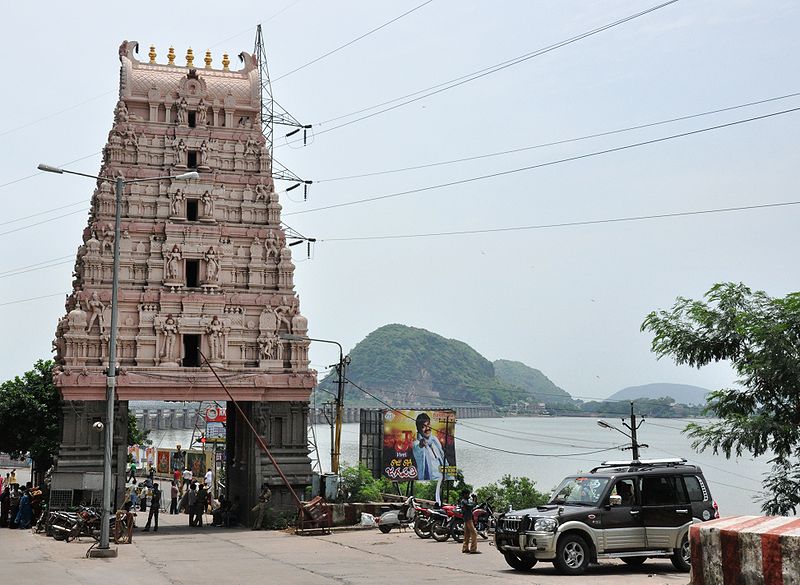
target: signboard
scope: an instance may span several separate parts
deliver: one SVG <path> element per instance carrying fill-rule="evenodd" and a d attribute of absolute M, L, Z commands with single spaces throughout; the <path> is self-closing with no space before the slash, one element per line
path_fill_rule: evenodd
<path fill-rule="evenodd" d="M 455 425 L 456 419 L 454 410 L 389 410 L 384 413 L 383 475 L 393 481 L 455 479 L 456 467 L 455 442 Z"/>
<path fill-rule="evenodd" d="M 227 423 L 226 411 L 226 407 L 213 405 L 207 408 L 205 414 L 205 418 L 206 422 Z"/>
<path fill-rule="evenodd" d="M 226 430 L 225 425 L 221 422 L 210 422 L 206 422 L 206 429 L 205 434 L 206 442 L 212 443 L 215 442 L 225 442 L 226 438 Z"/>

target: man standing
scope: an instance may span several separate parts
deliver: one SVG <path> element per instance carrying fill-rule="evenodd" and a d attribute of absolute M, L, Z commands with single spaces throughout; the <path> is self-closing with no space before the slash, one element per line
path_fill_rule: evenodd
<path fill-rule="evenodd" d="M 134 480 L 136 475 L 137 467 L 136 461 L 132 459 L 130 463 L 129 470 L 129 481 L 133 481 Z"/>
<path fill-rule="evenodd" d="M 191 483 L 192 483 L 193 475 L 191 470 L 185 467 L 182 474 L 183 480 L 183 491 L 188 490 Z"/>
<path fill-rule="evenodd" d="M 252 526 L 252 530 L 259 530 L 263 529 L 264 520 L 267 518 L 268 505 L 271 498 L 271 490 L 266 482 L 262 484 L 262 490 L 258 502 L 251 511 L 255 516 Z"/>
<path fill-rule="evenodd" d="M 189 487 L 189 491 L 187 493 L 187 498 L 186 505 L 188 513 L 189 519 L 189 526 L 195 526 L 195 515 L 197 496 L 196 487 L 196 483 L 191 483 Z"/>
<path fill-rule="evenodd" d="M 477 554 L 477 532 L 474 525 L 473 517 L 473 513 L 475 505 L 471 498 L 468 490 L 463 490 L 460 495 L 461 497 L 459 504 L 464 521 L 464 537 L 462 549 L 462 553 Z"/>
<path fill-rule="evenodd" d="M 178 501 L 179 489 L 175 480 L 172 480 L 171 485 L 171 494 L 170 509 L 169 511 L 170 515 L 178 514 Z"/>
<path fill-rule="evenodd" d="M 213 471 L 208 467 L 205 474 L 204 481 L 208 493 L 213 495 Z"/>
<path fill-rule="evenodd" d="M 154 521 L 154 532 L 158 530 L 158 517 L 160 509 L 161 499 L 161 493 L 158 482 L 153 484 L 151 499 L 149 516 L 147 522 L 143 531 L 147 533 L 150 529 L 151 521 Z"/>

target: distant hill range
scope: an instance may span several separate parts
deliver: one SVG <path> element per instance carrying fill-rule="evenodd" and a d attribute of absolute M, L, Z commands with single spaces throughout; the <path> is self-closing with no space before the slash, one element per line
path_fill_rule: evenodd
<path fill-rule="evenodd" d="M 555 402 L 573 402 L 569 394 L 549 380 L 543 373 L 519 362 L 500 360 L 492 363 L 464 342 L 448 339 L 424 329 L 397 324 L 391 324 L 376 329 L 350 351 L 351 363 L 347 369 L 347 377 L 354 384 L 348 384 L 345 397 L 347 404 L 381 407 L 380 403 L 369 396 L 367 392 L 394 406 L 443 406 L 471 404 L 491 404 L 498 406 L 520 403 Z M 331 396 L 324 392 L 336 392 L 336 372 L 330 372 L 319 384 L 316 397 L 318 401 L 329 401 Z"/>
<path fill-rule="evenodd" d="M 675 402 L 688 405 L 705 405 L 705 396 L 711 391 L 704 388 L 691 385 L 663 383 L 654 383 L 645 385 L 628 387 L 619 391 L 608 397 L 607 401 L 632 400 L 640 398 L 652 399 L 656 399 L 664 397 L 669 397 L 673 398 Z"/>
<path fill-rule="evenodd" d="M 346 385 L 345 401 L 348 406 L 382 408 L 387 404 L 393 407 L 454 407 L 480 404 L 493 406 L 499 413 L 515 415 L 546 414 L 593 416 L 627 412 L 628 406 L 618 400 L 646 399 L 653 403 L 638 406 L 639 412 L 653 416 L 685 416 L 699 414 L 700 408 L 678 408 L 669 400 L 659 400 L 669 396 L 676 403 L 694 405 L 703 403 L 708 390 L 694 386 L 662 383 L 625 388 L 604 401 L 583 401 L 573 399 L 571 395 L 551 381 L 543 372 L 520 362 L 502 359 L 491 362 L 463 341 L 446 338 L 424 329 L 398 324 L 391 324 L 380 327 L 368 335 L 349 352 L 351 363 L 347 366 L 346 377 L 351 383 Z M 337 390 L 337 373 L 333 369 L 318 385 L 314 398 L 317 404 L 331 401 Z"/>

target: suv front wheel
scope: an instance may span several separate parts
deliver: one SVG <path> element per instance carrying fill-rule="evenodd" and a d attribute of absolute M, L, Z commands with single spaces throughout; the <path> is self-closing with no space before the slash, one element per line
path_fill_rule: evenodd
<path fill-rule="evenodd" d="M 675 550 L 671 558 L 671 562 L 676 569 L 683 572 L 689 572 L 691 568 L 691 551 L 687 533 L 682 539 L 680 548 Z"/>
<path fill-rule="evenodd" d="M 537 560 L 533 554 L 518 554 L 510 551 L 504 553 L 504 557 L 508 565 L 514 569 L 520 571 L 529 571 L 537 562 Z"/>
<path fill-rule="evenodd" d="M 558 571 L 564 574 L 575 575 L 583 574 L 589 563 L 589 548 L 584 538 L 576 534 L 566 534 L 559 539 L 557 547 L 557 555 L 553 562 Z"/>

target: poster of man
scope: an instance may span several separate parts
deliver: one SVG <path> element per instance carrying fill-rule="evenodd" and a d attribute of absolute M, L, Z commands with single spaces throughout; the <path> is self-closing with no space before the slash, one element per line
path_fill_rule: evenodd
<path fill-rule="evenodd" d="M 456 466 L 455 443 L 455 412 L 451 410 L 431 410 L 427 411 L 407 410 L 392 410 L 385 413 L 384 421 L 383 466 L 385 476 L 392 481 L 455 479 Z"/>

